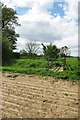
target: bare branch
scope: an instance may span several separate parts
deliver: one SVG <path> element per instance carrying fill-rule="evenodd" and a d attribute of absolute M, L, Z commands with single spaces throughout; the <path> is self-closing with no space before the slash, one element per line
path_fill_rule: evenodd
<path fill-rule="evenodd" d="M 36 53 L 40 47 L 39 48 L 40 45 L 35 41 L 31 41 L 27 43 L 26 44 L 26 51 L 29 53 Z"/>

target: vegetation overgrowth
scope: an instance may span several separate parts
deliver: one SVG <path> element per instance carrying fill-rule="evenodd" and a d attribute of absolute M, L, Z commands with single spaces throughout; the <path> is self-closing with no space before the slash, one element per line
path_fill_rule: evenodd
<path fill-rule="evenodd" d="M 22 73 L 29 74 L 34 74 L 44 76 L 51 76 L 55 78 L 64 79 L 71 79 L 75 80 L 79 79 L 78 72 L 78 58 L 73 57 L 71 58 L 72 57 L 67 57 L 66 61 L 67 65 L 66 64 L 67 68 L 65 71 L 55 71 L 54 68 L 56 67 L 60 67 L 61 69 L 62 65 L 62 60 L 61 58 L 57 60 L 54 64 L 50 66 L 50 62 L 49 64 L 48 61 L 43 58 L 29 59 L 19 59 L 15 60 L 15 61 L 12 65 L 4 66 L 2 67 L 3 71 L 9 71 Z"/>

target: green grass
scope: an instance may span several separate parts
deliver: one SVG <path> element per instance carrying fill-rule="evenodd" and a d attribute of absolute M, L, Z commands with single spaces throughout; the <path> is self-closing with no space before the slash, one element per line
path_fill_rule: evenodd
<path fill-rule="evenodd" d="M 22 73 L 29 74 L 33 74 L 45 76 L 52 76 L 53 74 L 54 73 L 47 68 L 31 68 L 33 67 L 29 68 L 23 68 L 15 67 L 11 66 L 13 67 L 9 66 L 11 67 L 3 67 L 3 71 L 9 71 Z"/>
<path fill-rule="evenodd" d="M 57 78 L 68 79 L 80 79 L 78 73 L 78 58 L 68 58 L 66 59 L 67 65 L 67 70 L 62 72 L 57 73 Z"/>
<path fill-rule="evenodd" d="M 22 73 L 29 74 L 34 74 L 44 76 L 50 76 L 60 79 L 74 79 L 72 80 L 76 79 L 79 79 L 78 74 L 78 59 L 76 58 L 67 58 L 67 70 L 66 70 L 62 72 L 55 72 L 51 71 L 49 67 L 48 68 L 48 63 L 45 59 L 41 58 L 39 59 L 19 59 L 15 61 L 15 63 L 10 66 L 8 66 L 2 67 L 3 71 L 9 71 Z M 56 62 L 60 64 L 62 64 L 62 60 L 60 59 L 59 58 Z M 0 68 L 1 70 L 1 66 Z"/>
<path fill-rule="evenodd" d="M 17 59 L 13 65 L 15 67 L 19 67 L 28 68 L 32 67 L 30 68 L 47 68 L 48 66 L 47 62 L 48 63 L 45 59 L 19 59 L 18 61 Z"/>

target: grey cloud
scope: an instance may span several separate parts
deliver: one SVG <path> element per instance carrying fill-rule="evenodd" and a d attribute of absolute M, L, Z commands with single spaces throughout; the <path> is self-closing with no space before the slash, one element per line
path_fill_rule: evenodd
<path fill-rule="evenodd" d="M 21 28 L 17 29 L 17 30 L 22 38 L 30 40 L 37 40 L 41 42 L 52 42 L 56 40 L 61 40 L 62 38 L 61 34 L 58 34 L 56 31 L 55 34 L 53 28 L 52 28 L 50 23 L 49 22 L 41 21 L 39 22 L 27 22 L 29 23 L 26 22 L 25 24 L 23 23 Z"/>

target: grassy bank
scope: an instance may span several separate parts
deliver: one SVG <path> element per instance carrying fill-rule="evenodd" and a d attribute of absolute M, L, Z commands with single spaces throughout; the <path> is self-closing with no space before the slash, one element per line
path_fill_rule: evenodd
<path fill-rule="evenodd" d="M 52 68 L 50 67 L 52 66 L 49 66 L 47 61 L 45 59 L 41 58 L 38 59 L 19 59 L 15 61 L 15 63 L 10 66 L 6 66 L 2 67 L 3 71 L 9 71 L 22 73 L 29 74 L 34 74 L 44 76 L 50 76 L 61 79 L 74 79 L 72 80 L 77 79 L 79 79 L 78 74 L 78 59 L 76 58 L 67 58 L 67 70 L 60 72 L 57 71 L 56 73 L 53 69 L 53 72 L 51 69 L 54 68 L 55 65 L 54 64 Z M 57 63 L 62 64 L 62 60 L 59 59 L 57 62 Z"/>

